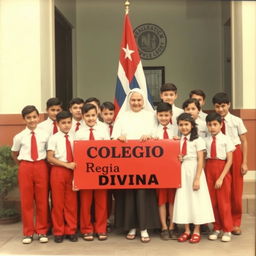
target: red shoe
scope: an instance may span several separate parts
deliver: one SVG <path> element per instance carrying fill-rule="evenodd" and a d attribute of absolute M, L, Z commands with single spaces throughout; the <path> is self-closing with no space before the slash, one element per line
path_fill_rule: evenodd
<path fill-rule="evenodd" d="M 201 236 L 198 234 L 193 234 L 190 240 L 188 241 L 191 243 L 199 243 L 201 239 Z"/>
<path fill-rule="evenodd" d="M 178 242 L 184 242 L 190 239 L 191 238 L 191 234 L 189 234 L 185 232 L 178 238 Z"/>

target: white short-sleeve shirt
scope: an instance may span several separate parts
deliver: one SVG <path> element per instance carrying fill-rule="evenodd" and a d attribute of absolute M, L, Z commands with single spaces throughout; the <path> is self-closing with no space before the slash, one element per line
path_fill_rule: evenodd
<path fill-rule="evenodd" d="M 229 137 L 225 135 L 221 132 L 219 132 L 216 136 L 216 158 L 222 160 L 226 160 L 228 151 L 229 152 L 233 152 L 235 149 L 235 147 L 233 143 Z M 206 143 L 207 157 L 209 160 L 211 157 L 211 147 L 213 139 L 212 136 L 210 136 L 205 139 Z"/>
<path fill-rule="evenodd" d="M 48 142 L 47 150 L 55 151 L 54 152 L 54 157 L 61 161 L 65 162 L 69 162 L 67 160 L 66 142 L 66 138 L 65 136 L 66 134 L 60 131 L 55 134 L 51 136 Z M 72 151 L 73 149 L 73 142 L 74 138 L 73 134 L 69 132 L 67 135 L 71 145 Z"/>
<path fill-rule="evenodd" d="M 205 122 L 206 120 L 207 113 L 206 113 L 201 110 L 200 110 L 199 114 L 199 118 L 203 121 Z"/>
<path fill-rule="evenodd" d="M 90 132 L 90 128 L 94 129 L 93 130 L 93 135 L 95 140 L 110 140 L 110 137 L 108 132 L 102 121 L 100 125 L 98 122 L 92 127 L 90 127 L 86 125 L 80 129 L 75 133 L 75 135 L 74 139 L 77 140 L 89 140 Z"/>
<path fill-rule="evenodd" d="M 47 132 L 50 136 L 53 135 L 54 123 L 55 122 L 48 117 L 47 119 L 38 124 L 38 128 L 42 129 Z M 58 131 L 59 131 L 59 127 L 57 126 Z"/>
<path fill-rule="evenodd" d="M 225 116 L 224 120 L 225 124 L 225 134 L 230 137 L 232 141 L 234 144 L 235 145 L 241 144 L 240 135 L 247 133 L 247 130 L 243 123 L 242 119 L 229 113 Z"/>
<path fill-rule="evenodd" d="M 190 141 L 190 134 L 186 136 L 187 138 L 187 154 L 183 157 L 184 161 L 186 159 L 196 159 L 197 157 L 197 152 L 200 151 L 205 151 L 206 147 L 205 142 L 201 137 L 197 137 L 199 138 L 192 140 L 194 141 Z M 181 136 L 180 145 L 180 153 L 182 150 L 182 148 L 184 141 L 185 136 L 183 135 Z"/>
<path fill-rule="evenodd" d="M 205 137 L 209 136 L 208 130 L 206 124 L 206 122 L 201 120 L 199 117 L 198 117 L 195 121 L 197 125 L 198 133 L 199 136 L 203 138 L 205 138 Z"/>
<path fill-rule="evenodd" d="M 11 150 L 15 152 L 19 152 L 17 159 L 20 160 L 30 161 L 33 162 L 32 158 L 31 157 L 31 138 L 32 134 L 31 133 L 32 131 L 26 127 L 26 128 L 15 136 L 13 140 L 13 144 Z M 46 155 L 47 143 L 49 136 L 49 134 L 43 130 L 37 127 L 34 131 L 37 144 L 38 156 L 37 161 L 41 160 L 46 159 Z"/>
<path fill-rule="evenodd" d="M 160 124 L 159 124 L 156 130 L 154 138 L 155 137 L 156 137 L 160 139 L 163 139 L 164 130 L 164 126 Z M 169 124 L 165 127 L 167 128 L 166 130 L 169 137 L 169 139 L 171 139 L 175 136 L 174 131 L 174 126 L 171 124 Z"/>

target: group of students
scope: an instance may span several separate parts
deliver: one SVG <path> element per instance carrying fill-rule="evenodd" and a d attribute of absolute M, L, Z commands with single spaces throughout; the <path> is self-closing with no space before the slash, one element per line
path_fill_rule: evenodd
<path fill-rule="evenodd" d="M 153 114 L 157 125 L 153 131 L 141 137 L 141 141 L 151 139 L 180 139 L 181 187 L 177 189 L 171 188 L 151 190 L 154 200 L 149 203 L 158 205 L 158 222 L 161 229 L 160 236 L 163 240 L 176 239 L 180 242 L 198 243 L 201 239 L 200 230 L 200 225 L 213 223 L 213 229 L 208 238 L 215 241 L 220 237 L 223 242 L 231 241 L 231 234 L 240 235 L 241 231 L 243 176 L 247 171 L 247 152 L 246 129 L 242 120 L 229 112 L 230 100 L 226 93 L 216 93 L 212 100 L 215 111 L 209 114 L 202 112 L 202 107 L 205 102 L 205 93 L 201 90 L 194 90 L 190 92 L 189 98 L 183 104 L 183 110 L 176 107 L 174 103 L 177 97 L 177 89 L 174 84 L 168 83 L 161 86 L 160 94 L 161 100 Z M 85 241 L 93 241 L 95 234 L 100 241 L 107 240 L 107 222 L 109 215 L 109 203 L 112 199 L 112 192 L 105 190 L 86 190 L 74 191 L 73 184 L 73 171 L 76 165 L 73 159 L 73 140 L 103 140 L 116 139 L 123 141 L 130 139 L 120 132 L 121 109 L 115 121 L 115 106 L 110 102 L 104 102 L 101 106 L 98 98 L 90 98 L 86 100 L 75 98 L 70 101 L 67 111 L 62 111 L 62 105 L 58 98 L 52 98 L 47 101 L 47 109 L 48 118 L 39 124 L 39 113 L 35 106 L 30 105 L 23 108 L 22 115 L 27 127 L 13 138 L 12 155 L 19 167 L 18 177 L 21 200 L 21 206 L 23 229 L 23 243 L 28 244 L 32 242 L 34 233 L 38 234 L 39 241 L 43 243 L 48 242 L 47 232 L 51 227 L 55 243 L 61 243 L 65 237 L 74 242 L 78 241 L 77 228 Z M 127 97 L 132 110 L 136 113 L 145 108 L 146 100 L 140 90 L 136 89 L 130 92 Z M 141 242 L 149 242 L 150 238 L 146 227 L 141 230 Z M 136 227 L 129 229 L 126 239 L 134 240 L 136 234 Z M 185 231 L 181 234 L 177 233 L 177 224 L 185 224 Z M 34 202 L 36 207 L 36 220 L 34 225 Z M 129 120 L 125 120 L 124 127 L 129 126 Z M 116 190 L 117 205 L 120 192 Z M 121 216 L 117 210 L 117 223 Z M 51 207 L 49 207 L 49 189 L 51 200 Z M 147 116 L 147 112 L 142 112 L 142 117 Z M 135 115 L 138 120 L 142 119 L 139 115 Z M 133 126 L 135 134 L 137 128 Z M 152 211 L 154 206 L 150 205 Z M 194 224 L 192 229 L 190 224 Z"/>

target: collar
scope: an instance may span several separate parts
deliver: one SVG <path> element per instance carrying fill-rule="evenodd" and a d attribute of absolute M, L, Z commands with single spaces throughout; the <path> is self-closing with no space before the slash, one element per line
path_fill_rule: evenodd
<path fill-rule="evenodd" d="M 229 111 L 226 116 L 224 118 L 225 121 L 230 121 L 231 119 L 231 115 Z"/>
<path fill-rule="evenodd" d="M 191 134 L 189 133 L 187 136 L 182 135 L 181 138 L 181 140 L 184 140 L 185 136 L 186 137 L 188 142 L 190 139 Z"/>
<path fill-rule="evenodd" d="M 171 124 L 169 122 L 167 126 L 163 126 L 161 123 L 160 126 L 162 128 L 167 127 L 167 129 L 170 129 L 171 128 Z"/>

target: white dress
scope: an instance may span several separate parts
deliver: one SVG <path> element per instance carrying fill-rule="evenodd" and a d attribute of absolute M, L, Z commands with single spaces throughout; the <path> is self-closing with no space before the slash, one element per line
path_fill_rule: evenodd
<path fill-rule="evenodd" d="M 210 197 L 206 181 L 204 170 L 202 172 L 200 178 L 200 189 L 196 191 L 193 191 L 193 184 L 194 178 L 196 174 L 197 168 L 197 152 L 200 151 L 205 150 L 206 146 L 204 140 L 200 137 L 192 141 L 189 141 L 190 135 L 187 135 L 187 153 L 184 157 L 181 167 L 181 188 L 176 189 L 176 194 L 174 204 L 174 211 L 173 222 L 180 224 L 186 224 L 193 223 L 197 225 L 202 224 L 214 222 L 214 216 Z M 184 136 L 182 136 L 181 141 L 181 148 L 184 141 Z"/>

